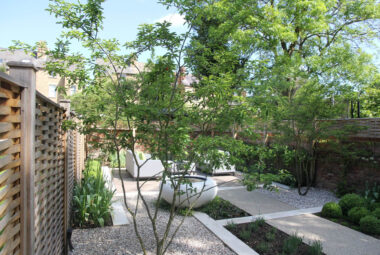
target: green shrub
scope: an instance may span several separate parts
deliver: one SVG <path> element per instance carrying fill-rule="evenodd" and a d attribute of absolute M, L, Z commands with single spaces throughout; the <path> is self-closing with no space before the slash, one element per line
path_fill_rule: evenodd
<path fill-rule="evenodd" d="M 275 240 L 276 238 L 276 230 L 275 232 L 272 228 L 272 230 L 266 233 L 265 235 L 265 239 L 269 242 L 271 242 Z"/>
<path fill-rule="evenodd" d="M 237 207 L 228 201 L 216 196 L 211 202 L 202 207 L 197 209 L 199 211 L 203 212 L 207 214 L 212 218 L 217 220 L 221 219 L 225 219 L 239 217 L 249 216 L 249 214 Z"/>
<path fill-rule="evenodd" d="M 262 242 L 258 243 L 256 247 L 254 248 L 256 248 L 257 252 L 262 253 L 267 253 L 269 251 L 270 247 L 269 243 L 265 242 Z"/>
<path fill-rule="evenodd" d="M 108 160 L 110 163 L 110 167 L 115 168 L 119 167 L 118 166 L 117 154 L 116 152 L 109 154 Z M 125 168 L 126 164 L 126 154 L 125 150 L 120 150 L 120 164 L 122 168 Z"/>
<path fill-rule="evenodd" d="M 342 210 L 340 206 L 337 203 L 333 202 L 329 202 L 325 204 L 322 209 L 322 216 L 327 217 L 335 218 L 339 218 L 342 217 Z"/>
<path fill-rule="evenodd" d="M 160 200 L 156 200 L 155 202 L 156 206 L 158 203 L 158 208 L 168 211 L 171 209 L 171 204 L 166 201 L 162 198 Z M 176 208 L 176 213 L 183 216 L 192 216 L 193 214 L 193 210 L 191 210 L 188 208 Z"/>
<path fill-rule="evenodd" d="M 357 207 L 363 207 L 367 204 L 366 203 L 365 199 L 360 196 L 356 194 L 345 194 L 339 202 L 339 204 L 342 210 L 343 214 L 347 215 L 348 211 L 352 208 Z"/>
<path fill-rule="evenodd" d="M 283 249 L 282 249 L 285 254 L 295 254 L 297 251 L 299 247 L 302 243 L 302 238 L 301 238 L 296 235 L 292 235 L 284 241 L 283 245 Z"/>
<path fill-rule="evenodd" d="M 251 232 L 247 230 L 244 230 L 239 233 L 240 238 L 246 241 L 247 241 L 249 240 L 251 236 Z"/>
<path fill-rule="evenodd" d="M 100 166 L 100 162 L 96 161 L 90 161 L 86 163 L 86 168 L 84 172 L 84 177 L 81 182 L 75 184 L 73 192 L 73 225 L 79 227 L 96 227 L 101 226 L 101 227 L 110 222 L 111 218 L 111 204 L 114 191 L 109 190 L 106 186 L 106 182 L 104 181 Z"/>
<path fill-rule="evenodd" d="M 380 234 L 380 220 L 375 217 L 376 216 L 369 215 L 364 217 L 360 220 L 360 230 L 365 233 L 372 234 Z"/>
<path fill-rule="evenodd" d="M 257 219 L 253 221 L 248 224 L 248 230 L 252 232 L 253 233 L 257 231 L 259 227 L 262 227 L 264 225 L 265 221 L 263 218 L 257 218 Z"/>
<path fill-rule="evenodd" d="M 355 192 L 355 188 L 349 185 L 348 185 L 346 180 L 345 180 L 338 183 L 337 188 L 335 193 L 339 198 L 347 194 L 349 194 Z"/>
<path fill-rule="evenodd" d="M 361 218 L 363 218 L 365 216 L 369 215 L 370 212 L 364 207 L 353 207 L 355 208 L 351 208 L 348 212 L 348 219 L 352 222 L 358 224 L 359 224 Z"/>
<path fill-rule="evenodd" d="M 308 254 L 311 255 L 322 255 L 323 253 L 323 247 L 321 242 L 319 241 L 313 241 L 309 248 L 308 249 Z"/>
<path fill-rule="evenodd" d="M 380 203 L 379 202 L 375 202 L 373 203 L 369 203 L 367 207 L 367 208 L 371 210 L 376 210 L 374 209 L 380 208 Z"/>
<path fill-rule="evenodd" d="M 378 208 L 374 209 L 371 213 L 371 215 L 375 216 L 376 218 L 380 220 L 380 208 Z"/>

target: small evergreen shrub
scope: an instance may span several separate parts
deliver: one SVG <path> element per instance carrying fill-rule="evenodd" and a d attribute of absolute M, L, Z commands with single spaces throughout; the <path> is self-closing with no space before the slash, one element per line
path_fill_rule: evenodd
<path fill-rule="evenodd" d="M 348 211 L 348 217 L 350 221 L 354 223 L 359 224 L 361 218 L 362 218 L 370 214 L 370 212 L 364 207 L 354 207 Z"/>
<path fill-rule="evenodd" d="M 365 199 L 360 196 L 356 194 L 345 194 L 339 202 L 339 204 L 342 210 L 343 214 L 347 215 L 348 211 L 352 208 L 357 207 L 365 207 L 366 203 Z"/>
<path fill-rule="evenodd" d="M 380 234 L 380 220 L 376 218 L 377 217 L 371 215 L 367 215 L 360 220 L 360 230 L 365 233 L 372 234 Z"/>
<path fill-rule="evenodd" d="M 380 208 L 377 208 L 373 210 L 371 214 L 372 215 L 376 217 L 376 218 L 380 220 Z"/>
<path fill-rule="evenodd" d="M 327 217 L 334 218 L 338 218 L 342 217 L 342 210 L 341 208 L 337 203 L 333 202 L 329 202 L 325 204 L 322 209 L 322 216 Z"/>

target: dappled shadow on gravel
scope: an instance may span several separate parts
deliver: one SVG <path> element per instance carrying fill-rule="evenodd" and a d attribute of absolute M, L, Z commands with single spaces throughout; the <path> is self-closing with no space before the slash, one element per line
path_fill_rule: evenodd
<path fill-rule="evenodd" d="M 124 226 L 118 226 L 90 229 L 77 229 L 73 231 L 73 241 L 74 249 L 73 255 L 86 255 L 91 254 L 114 255 L 132 255 L 143 254 L 137 238 L 136 238 L 132 223 Z M 227 247 L 213 234 L 205 228 L 202 224 L 192 217 L 187 217 L 172 244 L 168 250 L 167 254 L 174 255 L 196 254 L 221 255 L 231 255 L 236 254 Z M 149 254 L 155 254 L 155 241 L 151 224 L 144 209 L 139 207 L 138 222 L 139 231 L 146 245 Z M 160 210 L 157 227 L 162 234 L 169 216 L 168 212 Z M 182 218 L 178 215 L 174 221 L 173 226 L 177 226 Z M 147 198 L 151 207 L 155 197 L 151 196 Z M 130 204 L 135 204 L 135 197 L 127 199 Z"/>

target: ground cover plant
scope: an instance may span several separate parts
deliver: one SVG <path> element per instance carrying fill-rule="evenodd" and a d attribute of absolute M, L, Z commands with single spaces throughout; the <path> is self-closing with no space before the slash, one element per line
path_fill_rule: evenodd
<path fill-rule="evenodd" d="M 223 199 L 218 196 L 216 196 L 211 202 L 199 208 L 191 210 L 190 212 L 188 208 L 183 208 L 178 210 L 178 213 L 183 216 L 188 216 L 192 215 L 193 211 L 198 211 L 203 212 L 207 214 L 212 218 L 216 220 L 233 218 L 251 216 L 250 214 L 239 208 L 234 205 L 228 201 Z M 162 199 L 155 203 L 158 203 L 160 208 L 166 210 L 170 210 L 171 206 L 169 203 Z"/>
<path fill-rule="evenodd" d="M 72 207 L 72 222 L 74 227 L 87 228 L 108 226 L 112 225 L 111 210 L 112 199 L 114 192 L 107 188 L 102 174 L 100 161 L 95 160 L 89 160 L 86 164 L 86 168 L 83 173 L 83 178 L 79 183 L 75 183 L 73 194 Z"/>
<path fill-rule="evenodd" d="M 317 215 L 325 218 L 337 223 L 372 236 L 379 239 L 380 237 L 380 206 L 376 203 L 372 203 L 359 195 L 355 194 L 345 194 L 339 202 L 339 204 L 332 202 L 327 203 L 322 207 L 322 212 L 317 214 Z"/>
<path fill-rule="evenodd" d="M 319 255 L 323 254 L 323 248 L 320 242 L 315 241 L 308 245 L 302 242 L 302 238 L 295 234 L 290 236 L 266 223 L 264 219 L 257 219 L 254 221 L 249 223 L 234 225 L 236 224 L 230 224 L 226 226 L 227 229 L 252 248 L 260 254 L 265 255 L 272 255 L 276 254 L 281 255 Z"/>
<path fill-rule="evenodd" d="M 197 209 L 199 211 L 203 212 L 207 214 L 212 218 L 216 220 L 224 219 L 242 217 L 249 216 L 251 215 L 234 205 L 228 201 L 223 199 L 218 196 L 216 196 L 211 202 Z"/>

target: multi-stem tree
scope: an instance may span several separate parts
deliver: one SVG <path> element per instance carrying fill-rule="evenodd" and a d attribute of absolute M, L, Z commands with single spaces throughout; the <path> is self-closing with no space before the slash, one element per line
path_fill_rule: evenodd
<path fill-rule="evenodd" d="M 235 139 L 234 135 L 227 131 L 234 122 L 242 123 L 246 115 L 243 98 L 235 86 L 230 86 L 236 79 L 236 72 L 222 71 L 229 70 L 228 66 L 220 66 L 218 74 L 198 79 L 202 86 L 185 87 L 182 81 L 184 68 L 191 66 L 188 61 L 195 56 L 186 55 L 186 48 L 193 26 L 192 22 L 188 21 L 189 31 L 182 35 L 170 31 L 170 22 L 140 25 L 136 40 L 122 44 L 116 39 L 104 39 L 100 37 L 104 18 L 102 5 L 105 0 L 93 0 L 73 2 L 62 0 L 52 0 L 47 10 L 57 18 L 63 29 L 62 35 L 54 49 L 47 51 L 49 58 L 45 69 L 68 79 L 68 85 L 78 84 L 82 92 L 73 99 L 73 107 L 77 112 L 82 124 L 74 126 L 84 133 L 92 133 L 101 134 L 101 138 L 96 145 L 106 152 L 117 153 L 119 176 L 122 180 L 120 157 L 120 150 L 130 150 L 137 165 L 138 175 L 136 182 L 138 193 L 136 205 L 128 203 L 123 180 L 124 204 L 132 218 L 135 232 L 144 254 L 148 253 L 146 243 L 140 234 L 138 222 L 139 205 L 142 204 L 151 222 L 155 244 L 155 252 L 160 255 L 165 253 L 183 222 L 184 218 L 174 227 L 173 221 L 178 209 L 173 204 L 163 232 L 158 231 L 159 203 L 152 205 L 140 191 L 144 183 L 139 176 L 142 167 L 150 158 L 146 159 L 141 165 L 137 159 L 138 156 L 136 146 L 141 145 L 149 151 L 153 157 L 160 159 L 164 167 L 160 175 L 162 182 L 170 182 L 174 189 L 173 202 L 180 194 L 179 189 L 182 184 L 192 185 L 185 177 L 189 170 L 191 163 L 207 163 L 209 167 L 234 163 L 238 154 L 245 149 L 243 143 Z M 70 40 L 77 40 L 84 48 L 84 53 L 70 53 Z M 151 57 L 143 68 L 135 64 L 140 55 L 150 51 Z M 138 75 L 128 79 L 122 75 L 124 70 L 132 66 L 138 69 Z M 183 172 L 172 174 L 173 162 L 185 162 Z M 164 52 L 161 56 L 154 55 L 157 48 Z M 208 57 L 202 56 L 204 63 L 210 61 Z M 161 185 L 157 199 L 160 200 L 162 189 Z M 220 150 L 230 152 L 220 154 Z M 19 44 L 20 48 L 28 45 Z M 191 197 L 196 192 L 190 192 Z"/>

